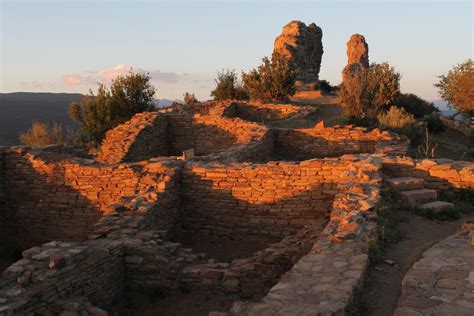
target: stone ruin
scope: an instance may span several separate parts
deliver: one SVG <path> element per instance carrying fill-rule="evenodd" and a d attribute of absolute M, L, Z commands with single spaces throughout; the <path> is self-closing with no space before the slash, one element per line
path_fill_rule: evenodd
<path fill-rule="evenodd" d="M 275 39 L 274 48 L 274 52 L 286 57 L 291 62 L 296 66 L 298 85 L 303 86 L 307 84 L 315 85 L 319 79 L 319 74 L 323 52 L 322 37 L 322 30 L 314 23 L 307 25 L 299 21 L 291 21 L 283 27 L 282 33 Z"/>
<path fill-rule="evenodd" d="M 0 263 L 6 268 L 0 281 L 0 315 L 33 314 L 57 314 L 64 312 L 103 314 L 129 293 L 145 289 L 165 291 L 171 293 L 183 288 L 193 291 L 217 291 L 232 299 L 234 306 L 223 314 L 240 315 L 333 314 L 342 312 L 349 302 L 356 288 L 362 284 L 368 258 L 368 244 L 376 226 L 375 206 L 380 198 L 382 172 L 424 177 L 427 186 L 446 191 L 474 187 L 474 166 L 450 161 L 416 160 L 401 157 L 408 148 L 408 140 L 395 134 L 350 126 L 325 127 L 320 124 L 308 129 L 273 128 L 260 123 L 307 115 L 312 111 L 306 106 L 262 104 L 237 101 L 212 102 L 138 114 L 129 121 L 108 132 L 97 157 L 84 157 L 68 148 L 57 146 L 34 149 L 23 147 L 0 147 L 0 240 Z M 224 260 L 212 256 L 210 249 L 193 249 L 183 236 L 190 236 L 195 241 L 208 238 L 229 242 L 259 244 L 250 253 Z M 185 159 L 179 153 L 193 148 L 196 156 Z M 15 262 L 13 252 L 21 250 L 21 259 Z"/>
<path fill-rule="evenodd" d="M 122 296 L 137 289 L 158 289 L 173 292 L 180 288 L 220 291 L 236 302 L 229 313 L 245 315 L 276 308 L 283 301 L 287 302 L 284 309 L 338 311 L 346 305 L 354 288 L 361 282 L 367 261 L 367 242 L 375 226 L 373 208 L 379 198 L 382 162 L 386 155 L 402 154 L 407 148 L 407 140 L 391 133 L 345 126 L 292 129 L 272 128 L 259 123 L 307 114 L 309 109 L 303 106 L 224 101 L 138 114 L 129 121 L 108 132 L 99 153 L 94 157 L 84 157 L 65 147 L 53 146 L 37 149 L 22 147 L 1 147 L 0 152 L 0 239 L 5 242 L 0 249 L 4 272 L 0 284 L 0 315 L 87 311 L 91 313 L 109 309 Z M 244 256 L 223 261 L 188 247 L 179 240 L 186 233 L 195 239 L 211 237 L 216 239 L 262 244 L 259 248 Z M 298 287 L 308 285 L 314 283 L 314 295 L 323 295 L 328 304 L 315 301 L 303 303 Z M 196 155 L 186 160 L 179 153 L 193 148 Z M 21 259 L 11 264 L 15 257 L 11 254 L 21 250 Z M 326 291 L 333 284 L 333 291 Z"/>

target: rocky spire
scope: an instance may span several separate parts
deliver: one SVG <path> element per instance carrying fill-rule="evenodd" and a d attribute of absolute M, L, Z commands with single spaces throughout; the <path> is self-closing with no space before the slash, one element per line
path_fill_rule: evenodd
<path fill-rule="evenodd" d="M 318 81 L 321 62 L 323 53 L 322 36 L 322 30 L 314 23 L 307 25 L 299 21 L 292 21 L 283 27 L 282 33 L 276 39 L 274 45 L 274 52 L 281 54 L 290 60 L 295 66 L 298 72 L 297 80 L 304 84 L 309 83 L 314 83 Z"/>

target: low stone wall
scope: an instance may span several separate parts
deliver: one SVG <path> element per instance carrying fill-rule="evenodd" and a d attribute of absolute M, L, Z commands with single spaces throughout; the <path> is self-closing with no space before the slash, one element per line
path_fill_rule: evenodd
<path fill-rule="evenodd" d="M 455 161 L 448 159 L 413 159 L 409 157 L 387 158 L 383 162 L 383 168 L 385 172 L 398 177 L 407 176 L 425 179 L 425 187 L 441 191 L 445 191 L 463 189 L 474 189 L 474 162 Z"/>
<path fill-rule="evenodd" d="M 228 314 L 237 315 L 336 315 L 343 314 L 353 295 L 355 290 L 362 285 L 368 261 L 368 244 L 376 226 L 376 214 L 373 209 L 380 197 L 381 177 L 376 174 L 381 165 L 379 161 L 375 160 L 366 164 L 367 169 L 361 172 L 359 177 L 355 179 L 353 183 L 344 183 L 339 186 L 340 192 L 336 195 L 330 220 L 320 237 L 313 245 L 309 253 L 302 257 L 279 281 L 260 302 L 252 303 L 236 303 Z"/>
<path fill-rule="evenodd" d="M 159 156 L 169 156 L 168 132 L 168 121 L 164 113 L 154 112 L 144 112 L 135 115 L 132 119 L 107 132 L 103 141 L 100 152 L 96 159 L 97 161 L 105 163 L 117 163 L 125 161 L 140 161 Z"/>
<path fill-rule="evenodd" d="M 248 238 L 278 240 L 295 232 L 306 224 L 325 220 L 329 215 L 338 182 L 347 180 L 344 172 L 355 168 L 359 165 L 348 160 L 327 159 L 325 160 L 311 160 L 300 163 L 274 162 L 260 165 L 242 164 L 227 164 L 229 165 L 188 163 L 182 171 L 182 205 L 182 214 L 180 222 L 184 231 L 199 231 L 229 238 Z"/>
<path fill-rule="evenodd" d="M 192 114 L 175 111 L 164 111 L 160 112 L 146 112 L 135 115 L 131 120 L 108 131 L 96 160 L 105 163 L 119 163 L 125 161 L 140 161 L 160 156 L 181 156 L 184 150 L 194 149 L 195 156 L 206 156 L 223 152 L 228 150 L 234 154 L 238 149 L 245 150 L 245 145 L 255 145 L 264 138 L 267 133 L 267 128 L 259 125 L 237 119 L 233 119 L 214 116 L 206 116 L 198 114 Z"/>
<path fill-rule="evenodd" d="M 23 251 L 23 259 L 17 262 L 4 271 L 3 277 L 0 281 L 0 314 L 11 315 L 26 315 L 44 312 L 50 308 L 52 303 L 59 299 L 63 299 L 75 296 L 87 296 L 95 305 L 106 306 L 110 304 L 114 298 L 120 295 L 124 289 L 125 265 L 123 261 L 123 249 L 119 243 L 107 241 L 95 241 L 93 242 L 52 242 Z"/>
<path fill-rule="evenodd" d="M 393 133 L 385 132 L 375 129 L 368 133 L 365 128 L 349 126 L 342 127 L 338 126 L 323 128 L 293 129 L 274 129 L 275 149 L 275 153 L 283 157 L 293 160 L 302 160 L 316 158 L 339 156 L 345 154 L 381 152 L 390 152 L 393 154 L 402 154 L 406 152 L 409 144 L 408 140 Z"/>
<path fill-rule="evenodd" d="M 108 166 L 102 166 L 90 160 L 78 159 L 57 159 L 39 151 L 28 151 L 22 148 L 4 150 L 4 167 L 7 202 L 12 220 L 9 224 L 16 228 L 16 242 L 24 248 L 47 241 L 56 239 L 67 240 L 84 240 L 90 232 L 91 227 L 103 214 L 111 211 L 109 205 L 120 202 L 124 197 L 139 195 L 146 199 L 152 200 L 156 199 L 158 193 L 163 190 L 161 182 L 175 173 L 173 168 L 166 167 L 161 164 L 143 164 Z M 176 207 L 170 207 L 170 214 L 166 215 L 168 219 L 164 223 L 170 222 L 174 216 L 171 212 L 176 212 Z M 175 200 L 179 199 L 176 194 Z"/>
<path fill-rule="evenodd" d="M 401 287 L 401 294 L 394 315 L 398 316 L 407 315 L 474 315 L 474 262 L 473 258 L 474 250 L 474 224 L 464 224 L 465 231 L 445 239 L 424 252 L 422 256 L 404 276 Z"/>
<path fill-rule="evenodd" d="M 262 123 L 272 121 L 286 119 L 297 116 L 303 116 L 307 115 L 310 111 L 308 107 L 304 106 L 300 106 L 289 104 L 276 104 L 256 102 L 233 102 L 234 111 L 233 116 L 240 118 L 244 120 Z"/>

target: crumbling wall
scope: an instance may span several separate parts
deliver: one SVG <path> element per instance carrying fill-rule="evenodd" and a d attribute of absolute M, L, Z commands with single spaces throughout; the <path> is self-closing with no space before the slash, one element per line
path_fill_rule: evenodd
<path fill-rule="evenodd" d="M 348 160 L 328 159 L 326 160 L 311 160 L 300 163 L 275 162 L 261 165 L 242 164 L 212 165 L 187 164 L 182 171 L 181 205 L 182 213 L 180 221 L 184 230 L 205 232 L 229 238 L 248 238 L 278 240 L 295 232 L 306 224 L 327 220 L 338 182 L 344 179 L 345 172 L 354 169 Z"/>
<path fill-rule="evenodd" d="M 154 112 L 144 112 L 135 115 L 132 119 L 107 132 L 103 141 L 100 152 L 96 159 L 97 161 L 105 163 L 118 163 L 124 161 L 140 161 L 159 156 L 169 156 L 168 132 L 168 123 L 167 118 L 164 113 Z"/>
<path fill-rule="evenodd" d="M 303 160 L 315 158 L 334 157 L 345 154 L 366 153 L 373 153 L 380 142 L 388 142 L 392 145 L 398 142 L 398 136 L 376 129 L 368 133 L 365 128 L 348 126 L 344 127 L 337 127 L 298 129 L 274 129 L 275 151 L 276 154 L 290 160 Z"/>
<path fill-rule="evenodd" d="M 298 106 L 290 104 L 277 104 L 254 102 L 251 103 L 247 102 L 234 102 L 233 105 L 235 109 L 233 115 L 244 120 L 256 122 L 260 123 L 265 122 L 286 119 L 296 116 L 296 115 L 303 116 L 309 113 L 309 110 L 304 106 Z"/>
<path fill-rule="evenodd" d="M 146 112 L 135 115 L 131 120 L 108 131 L 96 160 L 103 163 L 113 163 L 141 161 L 160 156 L 181 156 L 184 150 L 194 149 L 195 156 L 205 156 L 222 153 L 227 150 L 235 153 L 235 149 L 244 150 L 246 145 L 254 145 L 262 140 L 267 132 L 267 128 L 256 124 L 240 120 L 215 116 L 185 113 L 176 111 L 166 112 Z"/>
<path fill-rule="evenodd" d="M 155 200 L 162 179 L 166 176 L 166 169 L 151 171 L 153 164 L 145 168 L 141 164 L 112 166 L 101 166 L 89 161 L 80 159 L 72 160 L 51 159 L 43 154 L 37 155 L 18 149 L 5 152 L 5 158 L 6 192 L 9 209 L 17 220 L 15 224 L 17 232 L 16 238 L 21 247 L 26 247 L 50 240 L 85 240 L 93 225 L 104 213 L 112 212 L 110 205 L 119 202 L 126 197 L 140 195 L 146 199 Z M 169 212 L 174 212 L 172 207 Z"/>
<path fill-rule="evenodd" d="M 0 313 L 5 312 L 9 315 L 27 315 L 45 312 L 48 309 L 55 314 L 55 300 L 78 296 L 86 296 L 94 304 L 100 306 L 107 306 L 124 291 L 125 268 L 123 247 L 119 242 L 103 241 L 73 242 L 50 242 L 41 246 L 31 248 L 23 252 L 23 259 L 10 266 L 4 273 L 0 290 L 0 298 L 6 298 L 6 304 L 0 306 Z"/>
<path fill-rule="evenodd" d="M 448 159 L 413 159 L 409 157 L 386 157 L 383 161 L 383 170 L 391 175 L 399 177 L 414 177 L 424 179 L 424 183 L 426 188 L 442 191 L 450 191 L 464 189 L 474 189 L 474 163 L 465 161 L 456 161 Z"/>

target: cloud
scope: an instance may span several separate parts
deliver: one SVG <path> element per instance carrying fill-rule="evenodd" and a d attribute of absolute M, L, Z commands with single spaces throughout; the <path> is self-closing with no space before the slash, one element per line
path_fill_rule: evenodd
<path fill-rule="evenodd" d="M 44 85 L 40 82 L 36 80 L 32 81 L 24 81 L 20 82 L 20 84 L 23 88 L 30 89 L 43 89 Z"/>
<path fill-rule="evenodd" d="M 136 68 L 123 64 L 118 64 L 113 68 L 100 71 L 84 71 L 83 74 L 67 74 L 62 77 L 62 82 L 68 85 L 90 85 L 98 82 L 106 84 L 110 84 L 117 76 L 125 76 L 132 70 L 139 72 L 145 72 L 149 73 L 151 77 L 151 81 L 174 84 L 172 83 L 178 83 L 183 76 L 181 76 L 174 72 L 163 72 L 159 70 L 148 71 L 140 68 Z"/>

